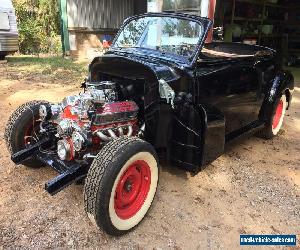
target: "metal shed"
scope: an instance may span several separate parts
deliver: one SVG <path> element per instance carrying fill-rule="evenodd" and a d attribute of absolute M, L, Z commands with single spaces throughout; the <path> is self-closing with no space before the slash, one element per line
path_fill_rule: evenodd
<path fill-rule="evenodd" d="M 113 37 L 117 30 L 126 18 L 135 14 L 144 13 L 147 11 L 147 0 L 60 0 L 61 9 L 62 31 L 62 38 L 64 50 L 65 52 L 69 52 L 71 56 L 78 57 L 93 58 L 96 54 L 101 53 L 103 46 L 103 40 L 108 40 Z"/>
<path fill-rule="evenodd" d="M 18 47 L 18 34 L 16 18 L 15 11 L 12 4 L 11 0 L 0 0 L 0 60 L 10 53 L 16 52 L 19 48 Z"/>

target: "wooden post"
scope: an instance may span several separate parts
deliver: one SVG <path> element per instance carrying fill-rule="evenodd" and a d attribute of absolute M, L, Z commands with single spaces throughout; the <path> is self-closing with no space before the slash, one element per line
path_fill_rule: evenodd
<path fill-rule="evenodd" d="M 214 22 L 214 17 L 216 4 L 216 0 L 210 0 L 208 4 L 208 16 L 206 16 Z M 213 26 L 212 26 L 208 34 L 205 42 L 207 43 L 211 43 L 213 38 Z"/>
<path fill-rule="evenodd" d="M 61 27 L 61 37 L 63 54 L 66 55 L 66 53 L 70 51 L 69 35 L 68 28 L 67 8 L 67 0 L 60 0 L 60 9 Z"/>
<path fill-rule="evenodd" d="M 232 6 L 231 21 L 231 25 L 235 24 L 234 23 L 235 12 L 236 2 L 235 0 L 232 0 Z"/>

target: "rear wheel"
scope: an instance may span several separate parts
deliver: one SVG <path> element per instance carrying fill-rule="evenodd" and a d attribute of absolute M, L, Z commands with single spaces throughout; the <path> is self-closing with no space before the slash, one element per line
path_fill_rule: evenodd
<path fill-rule="evenodd" d="M 274 111 L 270 119 L 266 124 L 264 129 L 262 131 L 261 130 L 259 135 L 263 137 L 263 138 L 270 139 L 277 135 L 282 127 L 285 114 L 287 107 L 286 95 L 282 95 L 275 103 L 274 107 Z"/>
<path fill-rule="evenodd" d="M 39 128 L 39 105 L 48 103 L 45 101 L 31 101 L 22 105 L 16 109 L 10 117 L 7 123 L 5 130 L 5 139 L 7 147 L 10 153 L 14 154 L 19 151 L 26 148 L 26 146 L 37 141 L 37 132 Z M 31 159 L 23 162 L 22 164 L 29 167 L 37 167 L 41 166 L 41 162 L 36 159 Z"/>
<path fill-rule="evenodd" d="M 129 138 L 123 137 L 109 143 L 98 153 L 91 166 L 86 181 L 84 191 L 85 208 L 89 217 L 97 226 L 101 228 L 109 234 L 116 235 L 124 234 L 133 228 L 143 219 L 150 207 L 156 192 L 158 180 L 158 163 L 156 154 L 152 146 L 148 143 L 137 138 Z"/>

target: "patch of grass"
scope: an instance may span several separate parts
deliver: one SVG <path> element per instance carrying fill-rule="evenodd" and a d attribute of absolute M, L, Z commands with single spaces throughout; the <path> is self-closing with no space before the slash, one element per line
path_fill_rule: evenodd
<path fill-rule="evenodd" d="M 23 67 L 30 71 L 44 71 L 42 72 L 51 74 L 54 71 L 56 71 L 60 69 L 65 70 L 67 70 L 79 73 L 86 73 L 87 71 L 87 63 L 78 63 L 71 59 L 66 59 L 62 57 L 42 57 L 22 56 L 11 56 L 6 58 L 9 64 L 13 64 L 15 66 L 23 68 Z"/>
<path fill-rule="evenodd" d="M 6 71 L 10 78 L 32 82 L 55 83 L 68 84 L 72 84 L 80 82 L 87 76 L 88 70 L 88 62 L 77 62 L 71 59 L 67 59 L 62 57 L 56 56 L 41 57 L 31 56 L 10 56 L 6 58 L 8 62 L 6 67 Z"/>

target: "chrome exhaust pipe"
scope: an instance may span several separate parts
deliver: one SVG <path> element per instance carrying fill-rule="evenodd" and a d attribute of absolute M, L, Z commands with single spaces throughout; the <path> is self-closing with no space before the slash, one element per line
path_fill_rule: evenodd
<path fill-rule="evenodd" d="M 133 130 L 132 126 L 130 124 L 128 127 L 128 131 L 127 135 L 128 137 L 132 136 Z"/>
<path fill-rule="evenodd" d="M 118 128 L 119 136 L 123 136 L 124 134 L 123 128 L 121 127 Z"/>
<path fill-rule="evenodd" d="M 101 140 L 106 142 L 109 141 L 113 140 L 118 138 L 118 137 L 112 129 L 108 129 L 107 132 L 110 135 L 108 136 L 104 134 L 104 133 L 100 131 L 96 131 L 95 133 Z M 127 129 L 129 130 L 125 136 L 129 137 L 132 136 L 133 132 L 133 128 L 130 124 Z M 120 138 L 122 136 L 124 136 L 124 132 L 123 127 L 119 127 L 118 130 Z"/>
<path fill-rule="evenodd" d="M 108 141 L 112 140 L 112 138 L 107 136 L 100 131 L 97 131 L 96 134 L 100 139 L 104 141 Z"/>
<path fill-rule="evenodd" d="M 141 127 L 138 133 L 138 137 L 143 137 L 144 136 L 145 128 L 145 122 Z"/>
<path fill-rule="evenodd" d="M 118 138 L 114 132 L 110 129 L 108 129 L 108 132 L 111 138 L 113 139 L 117 139 Z"/>

